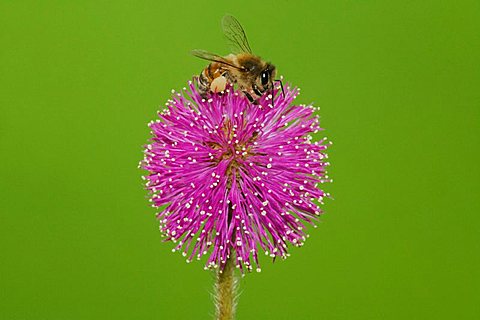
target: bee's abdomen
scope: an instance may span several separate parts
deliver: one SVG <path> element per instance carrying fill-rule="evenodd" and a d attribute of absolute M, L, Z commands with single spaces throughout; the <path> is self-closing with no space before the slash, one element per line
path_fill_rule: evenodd
<path fill-rule="evenodd" d="M 200 92 L 202 96 L 206 96 L 207 92 L 209 92 L 212 81 L 218 77 L 222 76 L 225 71 L 218 63 L 210 63 L 201 73 L 198 78 L 198 87 Z"/>
<path fill-rule="evenodd" d="M 205 74 L 205 70 L 207 69 L 204 69 L 201 73 L 198 78 L 198 88 L 202 96 L 206 96 L 206 93 L 209 91 L 210 87 L 211 81 Z"/>

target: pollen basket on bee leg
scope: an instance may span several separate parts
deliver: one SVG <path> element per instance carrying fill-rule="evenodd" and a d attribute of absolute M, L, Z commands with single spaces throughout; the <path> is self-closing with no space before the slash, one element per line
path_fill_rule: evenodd
<path fill-rule="evenodd" d="M 224 91 L 226 87 L 227 83 L 227 79 L 223 76 L 219 76 L 212 81 L 210 87 L 211 92 L 216 93 Z"/>

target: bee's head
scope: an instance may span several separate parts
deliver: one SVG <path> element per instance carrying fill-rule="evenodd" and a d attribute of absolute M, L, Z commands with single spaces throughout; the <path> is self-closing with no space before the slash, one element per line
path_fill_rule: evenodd
<path fill-rule="evenodd" d="M 260 83 L 263 88 L 263 91 L 271 90 L 273 87 L 273 81 L 275 77 L 276 73 L 276 69 L 274 65 L 267 63 L 265 67 L 261 72 L 259 77 Z"/>

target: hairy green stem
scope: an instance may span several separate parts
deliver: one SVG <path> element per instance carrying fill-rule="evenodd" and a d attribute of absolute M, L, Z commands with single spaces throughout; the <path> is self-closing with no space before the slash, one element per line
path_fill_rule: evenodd
<path fill-rule="evenodd" d="M 217 271 L 215 287 L 215 294 L 216 316 L 216 320 L 233 320 L 234 318 L 236 306 L 236 291 L 237 281 L 235 277 L 235 270 L 234 262 L 229 257 L 222 272 Z"/>

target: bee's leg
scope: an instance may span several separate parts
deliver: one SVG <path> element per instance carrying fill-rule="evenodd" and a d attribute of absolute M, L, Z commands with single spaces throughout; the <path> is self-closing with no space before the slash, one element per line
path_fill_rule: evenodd
<path fill-rule="evenodd" d="M 256 105 L 257 103 L 258 105 L 258 101 L 251 96 L 250 93 L 246 92 L 248 91 L 243 91 L 244 94 L 251 103 Z"/>
<path fill-rule="evenodd" d="M 223 76 L 227 79 L 228 83 L 232 84 L 233 85 L 236 81 L 237 80 L 233 77 L 232 76 L 228 70 L 226 70 L 226 71 L 222 73 L 222 77 Z"/>
<path fill-rule="evenodd" d="M 255 94 L 260 97 L 262 96 L 263 92 L 261 91 L 260 90 L 255 83 L 254 85 L 253 83 L 252 89 Z"/>

